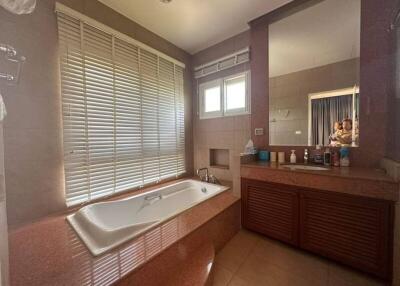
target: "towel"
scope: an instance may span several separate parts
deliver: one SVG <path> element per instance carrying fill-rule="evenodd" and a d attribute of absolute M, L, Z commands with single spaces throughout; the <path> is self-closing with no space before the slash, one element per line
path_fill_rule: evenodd
<path fill-rule="evenodd" d="M 4 102 L 3 103 L 3 99 L 0 93 L 0 121 L 1 123 L 7 114 Z"/>
<path fill-rule="evenodd" d="M 0 6 L 1 6 L 10 12 L 14 13 L 15 14 L 27 14 L 32 13 L 35 8 L 36 4 L 36 0 L 0 0 Z"/>

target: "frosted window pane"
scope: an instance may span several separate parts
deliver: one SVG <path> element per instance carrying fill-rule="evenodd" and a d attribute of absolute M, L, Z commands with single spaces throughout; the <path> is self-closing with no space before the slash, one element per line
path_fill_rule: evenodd
<path fill-rule="evenodd" d="M 205 112 L 209 112 L 220 111 L 221 102 L 220 95 L 220 88 L 219 86 L 217 87 L 210 88 L 205 90 Z"/>
<path fill-rule="evenodd" d="M 226 108 L 227 110 L 238 109 L 242 109 L 246 107 L 246 93 L 245 80 L 244 78 L 239 81 L 236 80 L 231 82 L 232 83 L 227 82 L 226 91 Z"/>

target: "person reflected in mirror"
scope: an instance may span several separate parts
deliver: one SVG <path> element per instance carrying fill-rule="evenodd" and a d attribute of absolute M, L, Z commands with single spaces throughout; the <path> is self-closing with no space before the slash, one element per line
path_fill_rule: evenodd
<path fill-rule="evenodd" d="M 353 140 L 354 146 L 359 146 L 359 121 L 357 117 L 356 116 L 354 123 L 354 136 Z"/>
<path fill-rule="evenodd" d="M 340 144 L 340 146 L 349 146 L 352 144 L 353 138 L 352 133 L 352 129 L 353 123 L 352 125 L 352 120 L 348 118 L 347 118 L 343 120 L 342 125 L 343 127 L 341 131 L 338 135 L 337 138 Z"/>
<path fill-rule="evenodd" d="M 339 143 L 338 137 L 342 131 L 343 128 L 342 123 L 343 122 L 336 121 L 334 124 L 334 129 L 333 133 L 329 136 L 329 145 L 333 147 L 339 146 L 340 142 Z"/>

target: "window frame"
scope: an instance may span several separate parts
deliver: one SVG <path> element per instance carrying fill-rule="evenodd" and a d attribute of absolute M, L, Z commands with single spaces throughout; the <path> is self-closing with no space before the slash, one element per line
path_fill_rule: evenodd
<path fill-rule="evenodd" d="M 234 116 L 242 115 L 251 114 L 251 102 L 250 79 L 250 71 L 246 71 L 244 72 L 238 73 L 217 79 L 209 81 L 199 84 L 199 119 L 205 119 L 216 118 Z M 245 82 L 245 107 L 228 110 L 227 107 L 227 82 L 228 82 L 244 76 Z M 219 111 L 205 112 L 205 90 L 218 86 L 220 87 L 220 101 L 221 105 Z"/>

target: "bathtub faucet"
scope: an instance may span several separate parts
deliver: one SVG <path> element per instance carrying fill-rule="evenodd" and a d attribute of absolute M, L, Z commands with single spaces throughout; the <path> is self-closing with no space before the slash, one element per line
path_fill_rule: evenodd
<path fill-rule="evenodd" d="M 201 181 L 209 182 L 209 177 L 208 168 L 204 167 L 204 168 L 197 169 L 197 174 L 200 178 Z M 202 176 L 201 173 L 203 171 L 205 171 L 205 176 Z"/>

